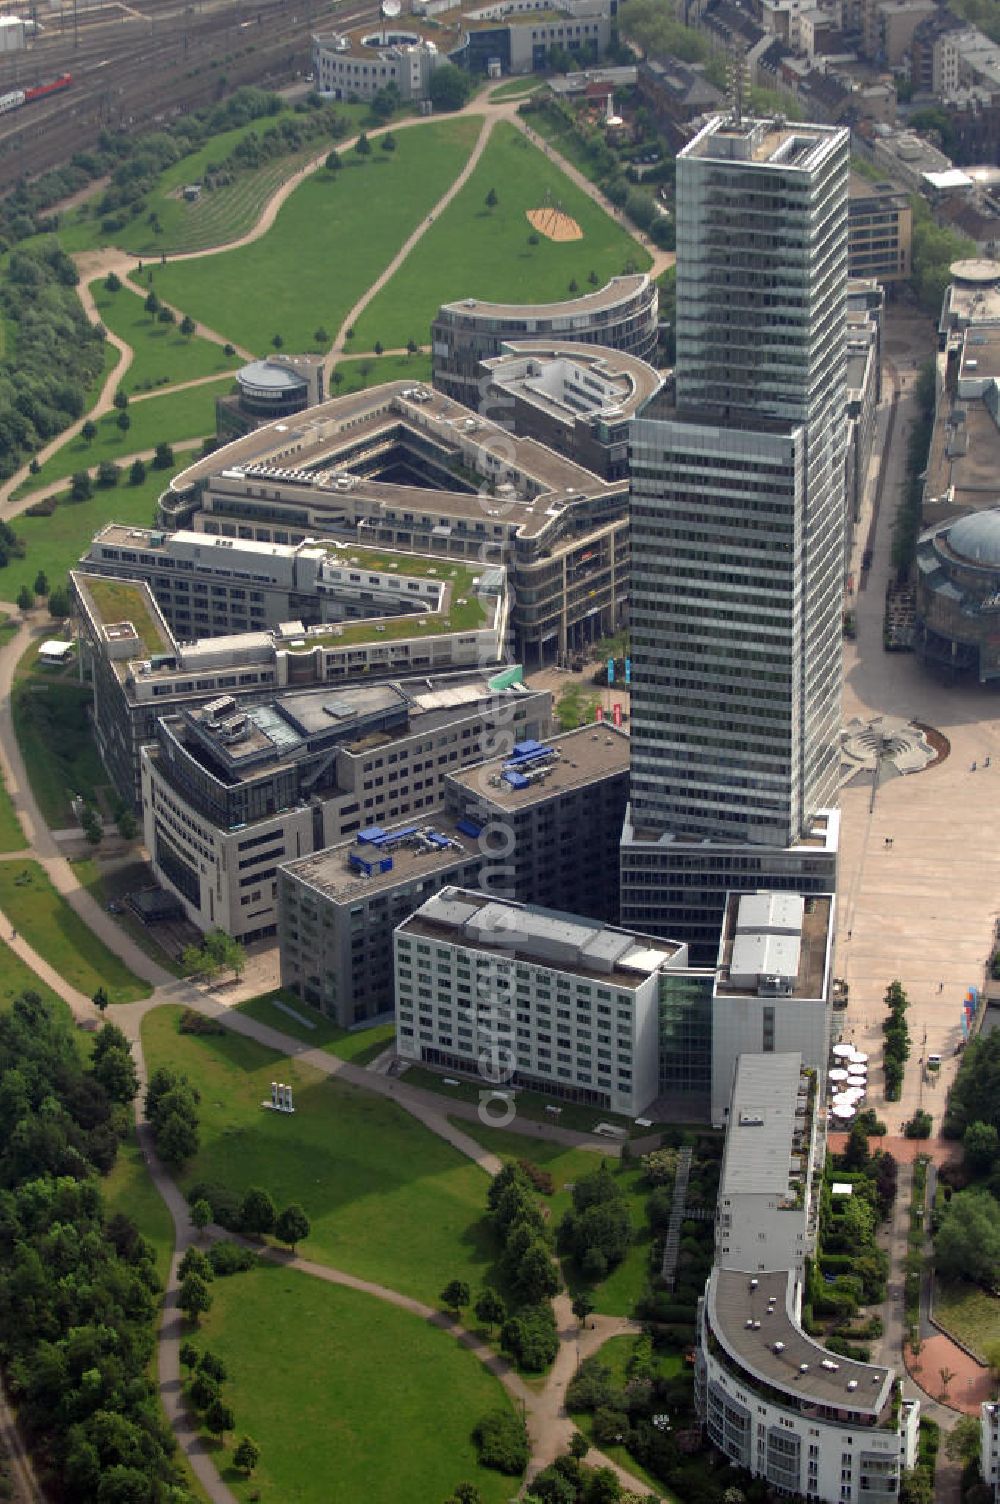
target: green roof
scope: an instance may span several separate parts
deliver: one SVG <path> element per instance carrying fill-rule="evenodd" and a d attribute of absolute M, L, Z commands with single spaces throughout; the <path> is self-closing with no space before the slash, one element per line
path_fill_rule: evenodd
<path fill-rule="evenodd" d="M 130 622 L 137 633 L 141 653 L 145 656 L 170 651 L 170 645 L 149 608 L 145 588 L 139 584 L 125 580 L 87 576 L 86 586 L 102 623 L 106 627 L 124 621 Z"/>

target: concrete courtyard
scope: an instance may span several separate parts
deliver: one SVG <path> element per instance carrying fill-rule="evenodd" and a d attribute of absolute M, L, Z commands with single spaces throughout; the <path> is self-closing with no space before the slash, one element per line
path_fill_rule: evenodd
<path fill-rule="evenodd" d="M 909 997 L 912 1050 L 900 1102 L 885 1106 L 891 1133 L 921 1105 L 933 1114 L 937 1131 L 946 1092 L 958 1064 L 953 1051 L 962 1038 L 960 1013 L 967 986 L 980 984 L 1000 903 L 1000 701 L 997 690 L 968 684 L 952 687 L 924 671 L 913 654 L 887 654 L 881 646 L 885 585 L 891 574 L 891 531 L 905 469 L 907 432 L 914 409 L 915 365 L 933 349 L 931 324 L 911 314 L 890 315 L 886 350 L 895 367 L 887 372 L 885 405 L 898 389 L 898 408 L 891 446 L 885 460 L 882 498 L 867 585 L 856 597 L 858 639 L 845 643 L 844 718 L 889 714 L 919 721 L 939 730 L 950 741 L 950 755 L 923 772 L 882 781 L 870 812 L 871 786 L 843 789 L 837 972 L 850 983 L 850 1009 L 836 1016 L 845 1035 L 871 1054 L 872 1105 L 882 1108 L 882 999 L 888 982 L 899 977 Z M 859 584 L 873 498 L 869 494 L 869 512 L 859 525 L 852 569 Z M 926 1075 L 919 1060 L 932 1052 L 944 1057 L 940 1076 Z M 884 436 L 885 410 L 877 445 Z"/>

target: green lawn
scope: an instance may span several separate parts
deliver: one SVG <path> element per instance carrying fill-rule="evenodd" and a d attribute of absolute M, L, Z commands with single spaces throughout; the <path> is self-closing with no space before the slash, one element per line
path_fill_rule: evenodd
<path fill-rule="evenodd" d="M 472 118 L 400 130 L 395 153 L 385 153 L 375 143 L 368 159 L 346 151 L 340 172 L 319 171 L 304 182 L 284 204 L 273 227 L 264 238 L 226 254 L 176 263 L 156 268 L 155 288 L 164 298 L 229 339 L 262 355 L 270 351 L 274 335 L 281 335 L 286 350 L 298 352 L 319 347 L 312 334 L 321 326 L 332 338 L 347 313 L 445 191 L 463 165 L 475 141 L 480 124 Z"/>
<path fill-rule="evenodd" d="M 597 1312 L 614 1316 L 632 1316 L 637 1302 L 645 1291 L 650 1279 L 650 1252 L 652 1240 L 645 1216 L 645 1203 L 649 1193 L 641 1169 L 635 1167 L 618 1171 L 615 1160 L 608 1158 L 627 1200 L 634 1231 L 633 1241 L 624 1260 L 602 1283 L 592 1287 L 579 1278 L 573 1266 L 564 1263 L 563 1272 L 572 1293 L 584 1287 L 591 1289 Z M 571 1187 L 581 1177 L 599 1168 L 602 1157 L 585 1149 L 569 1149 L 560 1144 L 507 1131 L 486 1128 L 454 1117 L 453 1122 L 487 1148 L 504 1158 L 528 1160 L 553 1175 L 555 1193 L 542 1201 L 549 1208 L 549 1224 L 555 1227 L 572 1204 Z"/>
<path fill-rule="evenodd" d="M 508 99 L 517 99 L 531 95 L 543 87 L 542 83 L 535 77 L 528 78 L 516 77 L 503 84 L 490 92 L 489 97 L 490 102 L 502 101 Z"/>
<path fill-rule="evenodd" d="M 54 991 L 38 977 L 4 941 L 0 941 L 0 1012 L 5 1011 L 16 997 L 29 990 L 33 990 L 56 1009 L 69 1017 L 68 1007 Z"/>
<path fill-rule="evenodd" d="M 600 1122 L 624 1127 L 630 1137 L 644 1137 L 654 1132 L 655 1128 L 637 1128 L 633 1120 L 600 1109 L 564 1102 L 544 1094 L 518 1088 L 516 1092 L 516 1103 L 518 1115 L 532 1120 L 588 1133 Z M 407 1084 L 431 1091 L 451 1100 L 479 1103 L 482 1091 L 488 1087 L 488 1082 L 459 1078 L 457 1086 L 445 1086 L 445 1074 L 419 1065 L 408 1065 L 404 1073 Z M 607 1152 L 610 1157 L 617 1157 L 617 1140 L 607 1139 Z M 551 1106 L 559 1106 L 558 1116 L 547 1110 Z"/>
<path fill-rule="evenodd" d="M 129 894 L 152 883 L 153 879 L 150 867 L 139 860 L 104 865 L 96 858 L 89 857 L 73 860 L 72 865 L 79 882 L 103 908 L 111 901 L 124 900 Z M 156 939 L 156 927 L 147 927 L 128 907 L 114 915 L 114 921 L 144 953 L 177 978 L 187 975 L 171 954 L 167 953 Z"/>
<path fill-rule="evenodd" d="M 132 973 L 85 924 L 55 890 L 43 869 L 33 861 L 11 860 L 0 863 L 0 906 L 12 925 L 38 953 L 69 983 L 89 997 L 102 985 L 106 987 L 112 1003 L 133 1001 L 150 995 L 152 988 Z"/>
<path fill-rule="evenodd" d="M 154 1187 L 139 1146 L 135 1131 L 132 1127 L 120 1146 L 115 1167 L 100 1183 L 108 1216 L 121 1212 L 128 1216 L 155 1251 L 157 1273 L 165 1281 L 174 1245 L 173 1220 L 166 1205 Z"/>
<path fill-rule="evenodd" d="M 133 359 L 121 383 L 124 390 L 131 394 L 234 370 L 240 363 L 236 357 L 227 357 L 220 345 L 196 336 L 186 337 L 179 332 L 179 323 L 167 324 L 159 322 L 157 316 L 146 312 L 143 299 L 123 286 L 117 292 L 109 293 L 101 280 L 91 284 L 95 304 L 106 327 L 132 347 Z"/>
<path fill-rule="evenodd" d="M 449 1278 L 461 1278 L 478 1288 L 496 1250 L 484 1215 L 487 1180 L 482 1171 L 392 1103 L 321 1074 L 237 1035 L 185 1036 L 177 1032 L 179 1009 L 164 1007 L 149 1015 L 143 1022 L 143 1043 L 149 1069 L 169 1064 L 186 1073 L 200 1091 L 201 1151 L 179 1177 L 185 1189 L 200 1180 L 216 1181 L 241 1191 L 254 1184 L 268 1188 L 277 1202 L 300 1201 L 312 1221 L 312 1234 L 301 1250 L 309 1256 L 434 1304 Z M 261 1108 L 275 1078 L 294 1086 L 297 1112 L 290 1118 Z"/>
<path fill-rule="evenodd" d="M 371 355 L 340 359 L 334 369 L 343 375 L 342 383 L 331 382 L 330 395 L 346 395 L 370 386 L 400 380 L 411 381 L 415 383 L 431 383 L 431 358 L 429 354 L 419 353 L 412 355 L 385 355 L 378 357 Z"/>
<path fill-rule="evenodd" d="M 4 782 L 2 772 L 0 772 L 0 852 L 12 852 L 26 849 L 27 843 L 15 812 L 13 804 Z"/>
<path fill-rule="evenodd" d="M 540 110 L 530 115 L 528 123 L 534 132 L 552 144 L 556 151 L 580 171 L 588 180 L 596 182 L 599 175 L 579 136 L 569 123 L 563 119 Z"/>
<path fill-rule="evenodd" d="M 113 520 L 129 525 L 148 526 L 154 521 L 156 500 L 169 483 L 175 470 L 148 471 L 145 481 L 134 487 L 124 479 L 114 488 L 96 490 L 91 499 L 78 503 L 62 502 L 50 516 L 31 516 L 24 513 L 11 520 L 16 533 L 25 546 L 25 558 L 12 560 L 0 573 L 0 597 L 15 600 L 22 583 L 31 588 L 39 568 L 45 572 L 51 586 L 64 582 L 70 568 L 75 567 L 94 535 L 104 523 Z"/>
<path fill-rule="evenodd" d="M 470 1435 L 479 1417 L 492 1410 L 509 1408 L 510 1401 L 498 1380 L 448 1334 L 399 1309 L 357 1291 L 330 1285 L 298 1272 L 269 1264 L 213 1283 L 213 1309 L 202 1321 L 197 1341 L 222 1357 L 229 1374 L 223 1395 L 235 1412 L 236 1432 L 215 1456 L 225 1480 L 241 1500 L 260 1498 L 310 1504 L 429 1504 L 447 1498 L 460 1480 L 475 1482 L 485 1504 L 504 1504 L 518 1489 L 518 1481 L 480 1467 Z M 230 1465 L 234 1443 L 248 1432 L 261 1448 L 261 1461 L 249 1485 Z"/>
<path fill-rule="evenodd" d="M 589 289 L 591 272 L 600 286 L 631 264 L 634 269 L 646 269 L 651 263 L 647 253 L 512 125 L 498 124 L 472 177 L 411 253 L 399 271 L 362 314 L 355 331 L 358 348 L 372 348 L 377 339 L 387 348 L 403 347 L 410 338 L 423 342 L 439 304 L 467 297 L 516 302 L 554 301 L 573 296 L 569 286 L 575 279 L 580 293 Z M 547 197 L 578 221 L 584 235 L 580 241 L 557 243 L 540 236 L 537 246 L 527 243 L 531 230 L 525 211 L 544 206 Z M 492 212 L 485 207 L 485 199 L 492 188 L 500 201 Z"/>
<path fill-rule="evenodd" d="M 299 1000 L 296 994 L 280 990 L 261 995 L 238 1005 L 238 1011 L 316 1048 L 323 1049 L 340 1058 L 362 1066 L 382 1052 L 394 1037 L 395 1029 L 392 1023 L 382 1024 L 369 1028 L 350 1031 L 340 1028 L 324 1014 Z M 294 1010 L 297 1017 L 293 1017 L 275 1005 L 278 1000 Z"/>
<path fill-rule="evenodd" d="M 938 1281 L 935 1288 L 934 1303 L 934 1315 L 937 1322 L 985 1362 L 985 1353 L 1000 1340 L 1000 1298 L 992 1296 L 977 1286 L 964 1283 L 948 1284 Z"/>
<path fill-rule="evenodd" d="M 59 667 L 38 664 L 41 639 L 35 639 L 18 662 L 11 701 L 14 728 L 24 759 L 31 788 L 45 821 L 53 828 L 65 828 L 75 822 L 71 800 L 76 794 L 95 804 L 98 789 L 108 787 L 107 776 L 97 752 L 88 715 L 93 690 L 78 682 L 76 664 Z"/>
<path fill-rule="evenodd" d="M 161 442 L 173 443 L 215 434 L 215 398 L 228 394 L 233 384 L 231 378 L 225 377 L 213 382 L 173 393 L 168 392 L 134 401 L 129 406 L 130 426 L 124 433 L 117 425 L 118 412 L 108 413 L 97 421 L 97 435 L 90 444 L 79 435 L 61 446 L 16 492 L 14 496 L 21 496 L 68 477 L 78 470 L 94 468 L 104 460 L 123 464 L 128 456 L 153 449 Z"/>

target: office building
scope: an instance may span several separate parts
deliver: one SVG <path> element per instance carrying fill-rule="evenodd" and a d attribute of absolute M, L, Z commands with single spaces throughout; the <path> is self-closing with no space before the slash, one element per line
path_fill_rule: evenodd
<path fill-rule="evenodd" d="M 493 897 L 567 910 L 602 922 L 618 917 L 617 845 L 627 797 L 628 739 L 613 727 L 590 727 L 544 739 L 517 741 L 518 730 L 505 724 L 505 707 L 500 704 L 491 740 L 507 744 L 504 753 L 443 777 L 444 808 L 416 827 L 413 819 L 361 831 L 352 838 L 278 869 L 279 941 L 282 985 L 347 1026 L 359 1020 L 393 1012 L 392 931 L 433 893 L 448 885 L 481 889 Z"/>
<path fill-rule="evenodd" d="M 911 275 L 912 209 L 909 195 L 890 182 L 873 182 L 852 170 L 849 181 L 848 220 L 848 257 L 849 273 L 852 278 L 874 278 L 885 286 L 908 281 Z"/>
<path fill-rule="evenodd" d="M 694 1393 L 711 1442 L 730 1462 L 761 1478 L 777 1492 L 833 1504 L 888 1504 L 898 1496 L 901 1472 L 916 1464 L 920 1402 L 902 1398 L 900 1383 L 893 1369 L 832 1354 L 802 1329 L 804 1262 L 814 1249 L 819 1187 L 813 1185 L 816 1162 L 818 1079 L 794 1053 L 741 1055 L 734 1080 L 717 1206 L 715 1261 L 699 1310 Z"/>
<path fill-rule="evenodd" d="M 477 412 L 482 408 L 479 362 L 498 356 L 507 340 L 571 341 L 577 344 L 593 344 L 627 353 L 647 362 L 653 358 L 658 336 L 658 292 L 655 282 L 645 273 L 613 277 L 603 288 L 555 303 L 514 305 L 497 303 L 469 297 L 441 306 L 431 326 L 433 386 Z"/>
<path fill-rule="evenodd" d="M 980 1467 L 984 1483 L 993 1490 L 993 1499 L 1000 1502 L 1000 1402 L 984 1402 L 981 1407 L 981 1434 Z"/>
<path fill-rule="evenodd" d="M 477 572 L 494 562 L 508 569 L 513 604 L 510 621 L 518 660 L 533 664 L 560 662 L 621 626 L 628 601 L 629 549 L 626 479 L 605 479 L 534 439 L 511 434 L 500 422 L 466 408 L 426 386 L 397 381 L 327 401 L 294 417 L 263 426 L 182 470 L 159 499 L 159 521 L 165 531 L 184 529 L 233 540 L 294 546 L 307 542 L 457 560 Z"/>
<path fill-rule="evenodd" d="M 690 941 L 693 960 L 710 962 L 716 955 L 725 889 L 742 887 L 741 852 L 758 871 L 752 885 L 811 891 L 815 870 L 799 851 L 812 849 L 818 813 L 833 804 L 838 788 L 844 539 L 848 132 L 841 128 L 744 119 L 714 117 L 677 159 L 677 335 L 676 406 L 657 396 L 631 424 L 632 612 L 632 802 L 622 846 L 622 919 L 629 925 L 660 903 L 664 931 Z M 678 886 L 686 891 L 677 909 L 666 895 Z M 822 892 L 834 888 L 828 863 Z"/>
<path fill-rule="evenodd" d="M 831 894 L 811 898 L 789 893 L 730 894 L 726 907 L 712 1001 L 712 1078 L 711 1121 L 721 1128 L 727 1121 L 739 1057 L 756 1054 L 797 1055 L 822 1083 L 829 1051 L 834 904 Z"/>
<path fill-rule="evenodd" d="M 400 1057 L 483 1077 L 483 1063 L 496 1083 L 538 1089 L 552 1096 L 635 1117 L 651 1104 L 657 1096 L 657 1006 L 660 972 L 686 965 L 686 947 L 544 909 L 496 900 L 480 892 L 447 887 L 432 897 L 396 930 L 394 940 L 397 1010 L 397 1047 Z"/>
<path fill-rule="evenodd" d="M 441 804 L 445 772 L 481 760 L 499 731 L 525 740 L 544 736 L 549 727 L 551 696 L 517 683 L 503 685 L 483 674 L 340 687 L 333 697 L 329 691 L 289 692 L 252 704 L 226 696 L 155 719 L 154 739 L 141 747 L 141 805 L 145 840 L 158 881 L 179 899 L 188 918 L 204 931 L 219 926 L 237 938 L 249 939 L 273 933 L 277 922 L 277 866 L 306 855 L 374 826 L 404 820 L 421 826 Z"/>

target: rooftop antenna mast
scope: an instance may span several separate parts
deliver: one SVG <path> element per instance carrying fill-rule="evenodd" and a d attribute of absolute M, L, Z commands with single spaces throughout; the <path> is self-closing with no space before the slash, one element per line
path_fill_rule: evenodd
<path fill-rule="evenodd" d="M 743 123 L 744 108 L 748 101 L 749 89 L 749 80 L 746 53 L 742 47 L 735 43 L 731 46 L 727 62 L 727 90 L 731 125 L 738 127 Z"/>

